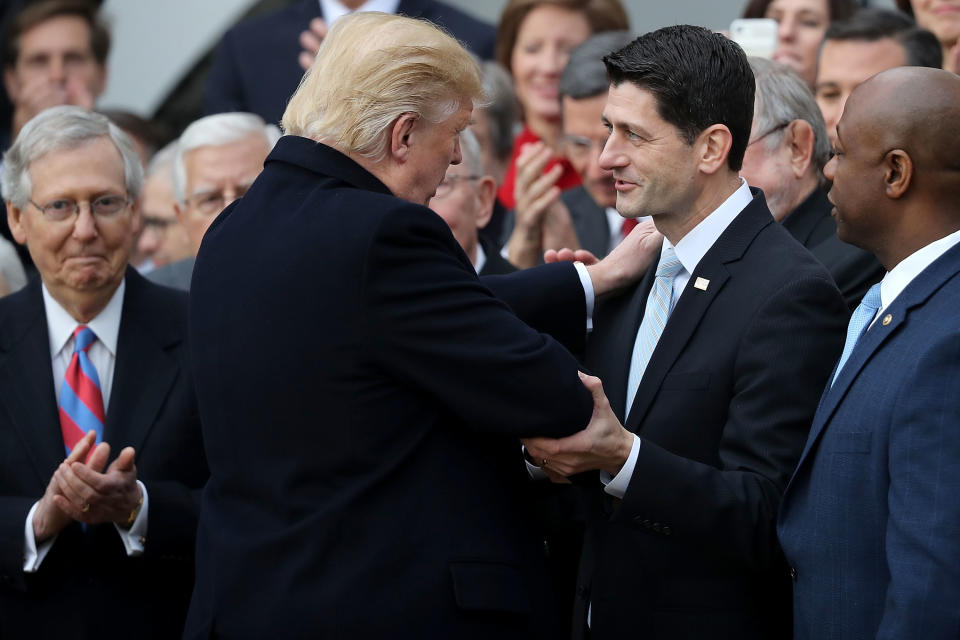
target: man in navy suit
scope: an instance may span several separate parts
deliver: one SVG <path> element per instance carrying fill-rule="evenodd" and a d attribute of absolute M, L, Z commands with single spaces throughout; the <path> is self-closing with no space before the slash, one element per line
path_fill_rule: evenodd
<path fill-rule="evenodd" d="M 586 364 L 603 382 L 615 419 L 564 440 L 527 440 L 528 451 L 550 471 L 566 475 L 598 469 L 606 473 L 590 487 L 599 511 L 588 524 L 578 586 L 574 633 L 596 639 L 635 637 L 682 639 L 719 638 L 778 639 L 789 636 L 789 577 L 776 542 L 775 519 L 780 497 L 801 452 L 820 389 L 840 349 L 847 310 L 827 271 L 773 219 L 760 192 L 751 190 L 738 173 L 749 137 L 754 99 L 754 79 L 743 50 L 723 36 L 698 27 L 678 26 L 651 32 L 604 58 L 612 82 L 602 117 L 610 134 L 598 162 L 616 178 L 618 212 L 625 217 L 651 216 L 664 237 L 657 264 L 637 286 L 598 303 L 594 329 L 587 346 Z"/>
<path fill-rule="evenodd" d="M 484 59 L 492 59 L 496 33 L 493 27 L 437 0 L 297 0 L 287 6 L 235 26 L 226 33 L 216 52 L 207 82 L 205 110 L 207 114 L 229 111 L 244 111 L 258 114 L 267 122 L 273 124 L 278 122 L 305 69 L 309 67 L 324 34 L 340 16 L 349 11 L 375 10 L 429 20 L 442 27 L 465 44 L 473 53 Z"/>
<path fill-rule="evenodd" d="M 823 395 L 801 460 L 785 494 L 777 530 L 794 579 L 794 637 L 800 640 L 925 638 L 956 638 L 960 624 L 960 404 L 960 317 L 957 312 L 960 298 L 960 169 L 955 148 L 960 132 L 960 79 L 946 71 L 904 66 L 878 74 L 853 90 L 837 128 L 836 154 L 824 170 L 833 183 L 830 193 L 841 239 L 872 251 L 888 272 L 853 314 L 842 357 Z"/>
<path fill-rule="evenodd" d="M 525 499 L 526 476 L 518 436 L 570 434 L 586 427 L 595 403 L 578 376 L 578 362 L 541 328 L 572 348 L 582 347 L 590 289 L 599 294 L 610 288 L 601 266 L 548 265 L 526 273 L 481 279 L 443 220 L 426 206 L 461 153 L 458 140 L 483 92 L 480 73 L 472 57 L 451 37 L 423 21 L 371 12 L 342 17 L 332 28 L 316 61 L 283 115 L 285 132 L 246 195 L 226 209 L 206 232 L 195 266 L 191 294 L 191 328 L 198 397 L 212 477 L 205 490 L 198 535 L 197 579 L 185 636 L 189 638 L 264 638 L 282 625 L 288 638 L 555 638 L 549 584 Z"/>
<path fill-rule="evenodd" d="M 26 244 L 41 275 L 20 292 L 0 300 L 0 637 L 171 638 L 181 634 L 193 580 L 193 554 L 200 490 L 208 477 L 186 344 L 186 295 L 148 282 L 127 265 L 140 217 L 136 205 L 142 181 L 140 161 L 127 136 L 102 115 L 63 105 L 43 112 L 28 122 L 4 158 L 3 187 L 10 226 L 17 241 Z"/>

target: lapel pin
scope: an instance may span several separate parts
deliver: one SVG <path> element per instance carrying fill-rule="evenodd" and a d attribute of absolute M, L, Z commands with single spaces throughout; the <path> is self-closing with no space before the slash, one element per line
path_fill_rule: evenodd
<path fill-rule="evenodd" d="M 883 317 L 882 322 L 882 326 L 886 326 L 890 324 L 892 320 L 892 314 L 887 314 Z"/>
<path fill-rule="evenodd" d="M 708 287 L 710 281 L 702 277 L 698 277 L 695 282 L 694 287 L 699 290 L 706 291 Z"/>

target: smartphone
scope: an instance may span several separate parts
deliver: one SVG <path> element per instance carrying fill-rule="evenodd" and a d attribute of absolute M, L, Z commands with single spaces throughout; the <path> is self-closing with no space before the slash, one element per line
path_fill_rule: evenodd
<path fill-rule="evenodd" d="M 771 58 L 778 47 L 778 22 L 772 19 L 764 18 L 755 19 L 737 19 L 732 22 L 730 28 L 730 38 L 742 47 L 748 56 Z"/>

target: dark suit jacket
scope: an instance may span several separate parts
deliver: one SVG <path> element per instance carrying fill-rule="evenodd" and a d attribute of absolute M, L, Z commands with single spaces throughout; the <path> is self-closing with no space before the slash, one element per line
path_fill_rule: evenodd
<path fill-rule="evenodd" d="M 589 525 L 581 571 L 579 618 L 574 629 L 583 629 L 587 603 L 592 602 L 592 638 L 789 638 L 789 579 L 776 542 L 775 518 L 780 496 L 800 454 L 822 385 L 842 346 L 846 316 L 844 304 L 828 273 L 771 216 L 758 190 L 753 201 L 735 219 L 701 260 L 673 311 L 650 360 L 625 426 L 640 436 L 639 456 L 623 502 L 606 501 L 608 515 Z M 586 363 L 602 380 L 612 406 L 622 420 L 631 353 L 655 271 L 653 267 L 640 285 L 613 299 L 598 302 Z M 704 290 L 694 285 L 699 277 L 709 281 Z"/>
<path fill-rule="evenodd" d="M 831 214 L 833 206 L 827 198 L 827 193 L 818 187 L 802 203 L 783 220 L 783 226 L 827 268 L 841 292 L 851 312 L 857 307 L 868 289 L 883 277 L 884 269 L 872 254 L 840 240 L 836 232 L 836 223 Z"/>
<path fill-rule="evenodd" d="M 517 267 L 512 264 L 501 256 L 498 250 L 493 249 L 482 237 L 479 241 L 485 252 L 486 260 L 479 273 L 480 276 L 497 275 L 503 275 L 512 273 L 517 271 Z"/>
<path fill-rule="evenodd" d="M 318 0 L 298 0 L 289 5 L 237 25 L 226 33 L 216 52 L 207 82 L 205 109 L 207 114 L 230 111 L 245 111 L 259 114 L 269 123 L 278 123 L 304 72 L 297 61 L 300 51 L 299 36 L 313 18 L 322 17 Z M 434 0 L 401 0 L 397 13 L 412 17 L 427 19 L 443 27 L 473 52 L 484 59 L 492 58 L 496 33 L 493 27 L 441 2 Z"/>
<path fill-rule="evenodd" d="M 186 343 L 186 295 L 149 283 L 128 267 L 111 400 L 106 412 L 105 436 L 114 456 L 125 446 L 135 446 L 138 476 L 149 494 L 148 531 L 144 556 L 128 557 L 113 524 L 91 526 L 85 531 L 75 522 L 61 532 L 37 573 L 23 573 L 24 522 L 30 508 L 43 494 L 50 479 L 64 455 L 40 282 L 37 278 L 21 291 L 0 301 L 0 533 L 0 638 L 56 637 L 71 638 L 172 638 L 181 633 L 193 580 L 193 553 L 200 494 L 207 472 Z"/>
<path fill-rule="evenodd" d="M 481 281 L 444 221 L 429 209 L 397 199 L 375 177 L 333 148 L 291 135 L 279 141 L 249 192 L 216 220 L 206 234 L 196 263 L 191 293 L 191 325 L 199 402 L 211 471 L 198 532 L 197 580 L 185 637 L 268 638 L 281 623 L 287 638 L 552 638 L 549 587 L 523 495 L 527 480 L 517 437 L 528 434 L 567 435 L 587 425 L 593 403 L 577 376 L 577 362 L 557 342 L 525 325 L 486 285 L 493 286 L 525 320 L 582 347 L 585 322 L 583 291 L 573 265 L 553 265 Z"/>
<path fill-rule="evenodd" d="M 800 640 L 931 638 L 955 638 L 960 628 L 960 487 L 960 394 L 960 321 L 956 312 L 960 293 L 960 246 L 955 246 L 913 280 L 860 339 L 834 385 L 823 393 L 802 459 L 785 493 L 777 530 L 788 560 L 795 569 L 794 596 L 794 637 Z"/>

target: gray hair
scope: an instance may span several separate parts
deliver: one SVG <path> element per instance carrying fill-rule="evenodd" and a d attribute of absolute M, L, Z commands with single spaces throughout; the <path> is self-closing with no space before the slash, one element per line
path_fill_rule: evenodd
<path fill-rule="evenodd" d="M 144 175 L 147 181 L 157 175 L 162 174 L 169 175 L 172 183 L 172 178 L 174 161 L 177 149 L 177 140 L 174 140 L 155 153 L 148 164 Z"/>
<path fill-rule="evenodd" d="M 518 119 L 518 105 L 512 79 L 506 70 L 496 62 L 490 61 L 480 62 L 483 86 L 486 102 L 482 107 L 487 116 L 493 153 L 494 157 L 501 159 L 508 159 L 512 155 L 514 140 L 514 126 Z"/>
<path fill-rule="evenodd" d="M 251 113 L 237 112 L 210 115 L 199 119 L 190 124 L 183 132 L 177 142 L 173 168 L 173 182 L 176 199 L 183 206 L 186 202 L 186 170 L 184 159 L 186 153 L 197 148 L 207 146 L 220 146 L 233 143 L 255 134 L 263 135 L 268 147 L 272 148 L 280 136 L 279 128 L 274 125 L 267 125 L 261 117 Z"/>
<path fill-rule="evenodd" d="M 567 96 L 576 100 L 593 97 L 606 92 L 609 86 L 606 67 L 603 61 L 604 56 L 624 48 L 634 39 L 628 31 L 609 31 L 593 35 L 572 51 L 559 81 L 559 97 Z"/>
<path fill-rule="evenodd" d="M 483 159 L 480 145 L 474 133 L 470 129 L 466 129 L 460 133 L 460 143 L 462 158 L 462 163 L 470 176 L 480 176 L 484 175 Z"/>
<path fill-rule="evenodd" d="M 755 76 L 756 86 L 754 117 L 755 130 L 762 135 L 772 131 L 763 142 L 767 151 L 772 151 L 779 145 L 784 131 L 775 129 L 796 120 L 804 120 L 812 127 L 814 136 L 813 163 L 821 180 L 823 168 L 830 158 L 831 150 L 824 120 L 813 95 L 804 81 L 789 67 L 766 59 L 751 57 L 749 62 Z"/>
<path fill-rule="evenodd" d="M 64 105 L 44 110 L 29 121 L 20 131 L 13 145 L 3 156 L 3 167 L 0 184 L 5 199 L 18 208 L 25 207 L 31 196 L 33 185 L 28 171 L 31 164 L 50 152 L 76 148 L 107 135 L 119 151 L 123 163 L 125 187 L 130 198 L 137 199 L 143 185 L 143 172 L 140 159 L 128 135 L 104 116 L 76 106 Z"/>

